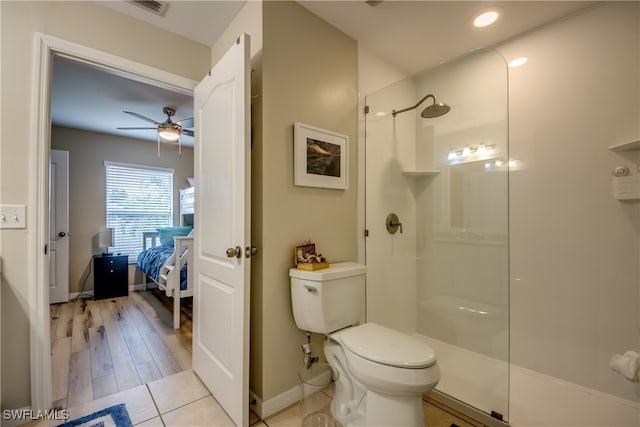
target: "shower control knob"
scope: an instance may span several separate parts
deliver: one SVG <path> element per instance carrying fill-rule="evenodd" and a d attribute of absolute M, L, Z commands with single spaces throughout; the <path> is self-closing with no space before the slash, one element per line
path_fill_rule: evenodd
<path fill-rule="evenodd" d="M 386 227 L 387 231 L 391 234 L 395 234 L 398 230 L 399 228 L 401 235 L 403 232 L 402 223 L 400 222 L 398 216 L 394 213 L 392 213 L 387 216 L 386 221 Z"/>

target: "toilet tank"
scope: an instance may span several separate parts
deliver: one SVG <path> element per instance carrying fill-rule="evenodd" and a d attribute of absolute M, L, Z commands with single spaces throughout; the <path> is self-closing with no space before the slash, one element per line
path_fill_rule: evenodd
<path fill-rule="evenodd" d="M 366 266 L 351 262 L 333 264 L 328 268 L 314 271 L 310 271 L 294 268 L 290 269 L 291 294 L 293 311 L 295 322 L 299 329 L 306 331 L 325 334 L 359 323 L 363 323 L 365 314 L 365 286 Z"/>

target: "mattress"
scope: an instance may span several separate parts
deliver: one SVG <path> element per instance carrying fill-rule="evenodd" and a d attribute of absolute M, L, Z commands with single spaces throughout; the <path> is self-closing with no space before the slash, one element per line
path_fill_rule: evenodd
<path fill-rule="evenodd" d="M 142 251 L 139 255 L 136 263 L 136 267 L 150 277 L 156 282 L 159 283 L 159 277 L 161 269 L 174 252 L 174 245 L 160 245 Z M 183 290 L 187 289 L 187 264 L 181 268 L 180 275 L 180 289 Z"/>

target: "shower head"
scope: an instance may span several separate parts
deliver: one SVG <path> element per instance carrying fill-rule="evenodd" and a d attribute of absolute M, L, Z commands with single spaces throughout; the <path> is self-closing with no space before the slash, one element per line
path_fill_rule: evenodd
<path fill-rule="evenodd" d="M 423 118 L 433 118 L 441 116 L 445 114 L 450 111 L 451 107 L 449 105 L 442 103 L 435 103 L 427 107 L 420 113 Z"/>
<path fill-rule="evenodd" d="M 412 110 L 416 108 L 423 102 L 428 98 L 433 98 L 433 104 L 427 107 L 420 113 L 423 118 L 435 118 L 443 115 L 450 111 L 451 107 L 446 104 L 437 102 L 435 97 L 433 94 L 429 94 L 424 97 L 417 103 L 414 106 L 399 110 L 398 111 L 394 110 L 391 112 L 394 118 L 397 114 Z"/>

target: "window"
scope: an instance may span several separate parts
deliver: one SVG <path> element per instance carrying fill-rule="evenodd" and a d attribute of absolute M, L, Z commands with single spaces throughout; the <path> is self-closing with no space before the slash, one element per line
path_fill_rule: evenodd
<path fill-rule="evenodd" d="M 110 162 L 105 162 L 106 172 L 106 226 L 114 229 L 113 251 L 129 255 L 129 263 L 134 263 L 142 249 L 142 231 L 155 231 L 159 227 L 173 226 L 173 170 Z"/>

